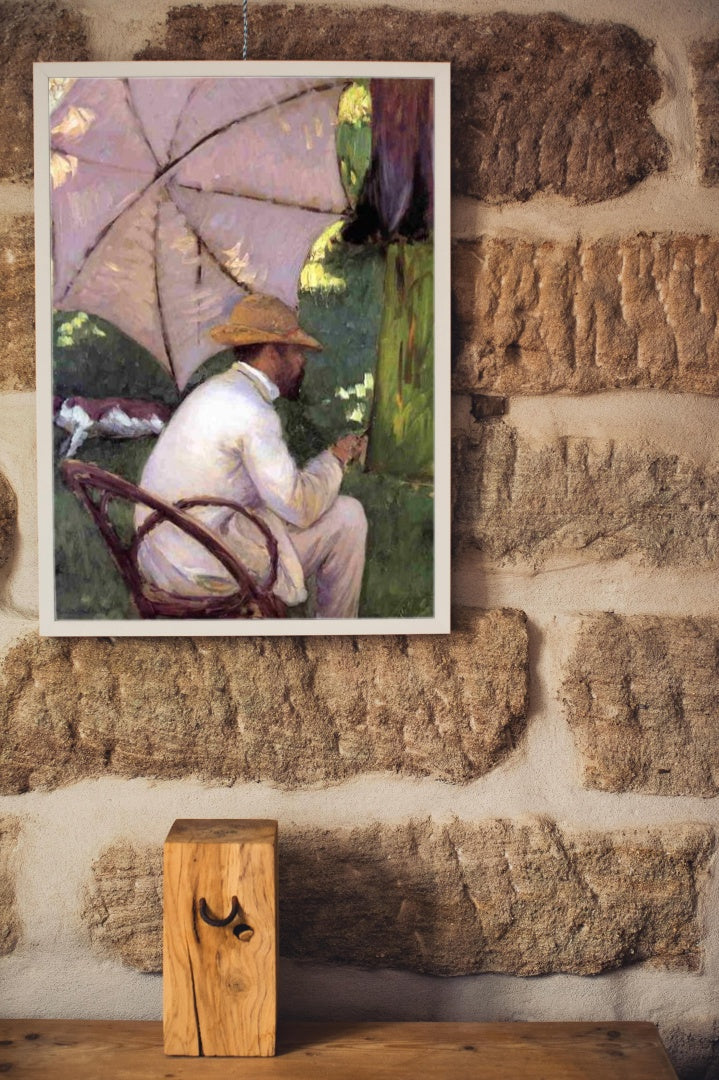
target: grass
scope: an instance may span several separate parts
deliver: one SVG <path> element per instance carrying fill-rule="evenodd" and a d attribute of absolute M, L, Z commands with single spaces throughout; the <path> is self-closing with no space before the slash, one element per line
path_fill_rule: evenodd
<path fill-rule="evenodd" d="M 54 504 L 55 526 L 56 617 L 70 619 L 96 618 L 107 619 L 138 618 L 126 587 L 94 523 L 87 512 L 65 487 L 56 467 Z M 154 442 L 152 438 L 134 440 L 93 440 L 86 443 L 76 456 L 136 482 Z M 132 529 L 132 510 L 127 503 L 114 503 L 112 515 L 125 536 Z M 65 435 L 57 431 L 55 441 L 56 449 L 64 441 Z"/>

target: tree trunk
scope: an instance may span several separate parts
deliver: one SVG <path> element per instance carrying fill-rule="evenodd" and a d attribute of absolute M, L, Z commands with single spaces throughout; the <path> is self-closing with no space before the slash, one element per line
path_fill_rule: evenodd
<path fill-rule="evenodd" d="M 434 455 L 434 358 L 433 247 L 431 242 L 417 243 L 398 242 L 387 247 L 382 321 L 378 342 L 378 354 L 367 463 L 368 469 L 416 478 L 428 478 L 433 475 Z"/>
<path fill-rule="evenodd" d="M 372 115 L 372 158 L 353 220 L 345 228 L 343 237 L 353 243 L 375 242 L 383 247 L 386 260 L 383 305 L 367 461 L 368 469 L 414 478 L 430 478 L 434 471 L 434 293 L 432 232 L 433 222 L 433 81 L 426 79 L 382 79 L 371 81 Z"/>
<path fill-rule="evenodd" d="M 353 219 L 344 230 L 344 239 L 354 243 L 363 243 L 369 240 L 386 243 L 401 239 L 426 240 L 432 232 L 433 219 L 433 81 L 428 79 L 378 79 L 370 82 L 372 106 L 372 152 L 371 161 Z"/>

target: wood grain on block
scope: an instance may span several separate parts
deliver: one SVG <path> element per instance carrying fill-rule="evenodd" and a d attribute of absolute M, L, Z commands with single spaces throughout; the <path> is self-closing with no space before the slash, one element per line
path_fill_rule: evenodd
<path fill-rule="evenodd" d="M 84 20 L 80 13 L 53 1 L 28 4 L 11 0 L 2 4 L 0 23 L 0 178 L 15 181 L 33 180 L 33 136 L 32 63 L 37 62 L 64 61 L 81 61 L 89 59 Z"/>
<path fill-rule="evenodd" d="M 564 690 L 568 718 L 581 759 L 585 785 L 607 791 L 638 791 L 660 795 L 685 795 L 716 796 L 719 792 L 719 623 L 716 619 L 648 616 L 622 616 L 606 613 L 585 620 L 567 667 Z"/>
<path fill-rule="evenodd" d="M 621 194 L 649 174 L 667 167 L 668 146 L 649 119 L 649 110 L 662 93 L 661 79 L 651 63 L 652 45 L 627 26 L 609 23 L 582 24 L 557 14 L 526 15 L 518 14 L 467 15 L 442 11 L 424 12 L 385 6 L 347 10 L 330 6 L 263 4 L 254 9 L 249 44 L 249 59 L 314 59 L 319 60 L 448 61 L 452 62 L 452 148 L 454 183 L 457 191 L 493 202 L 525 200 L 539 192 L 555 192 L 585 203 Z M 238 5 L 220 4 L 205 7 L 193 4 L 173 7 L 167 15 L 164 41 L 151 42 L 138 59 L 239 59 L 242 54 L 242 16 Z"/>
<path fill-rule="evenodd" d="M 34 319 L 34 250 L 33 219 L 31 215 L 0 215 L 0 271 L 2 275 L 2 288 L 0 292 L 0 325 L 5 328 L 0 343 L 0 392 L 34 389 L 35 381 Z"/>
<path fill-rule="evenodd" d="M 526 975 L 557 973 L 592 974 L 644 961 L 661 968 L 698 970 L 702 955 L 702 932 L 697 915 L 714 841 L 712 829 L 699 825 L 605 831 L 564 829 L 547 818 L 440 823 L 424 820 L 343 830 L 280 828 L 280 952 L 282 956 L 320 964 L 409 970 L 433 975 L 465 975 L 493 972 Z M 152 889 L 134 890 L 135 877 L 154 879 L 157 892 L 162 875 L 160 851 L 120 842 L 105 849 L 93 865 L 83 916 L 97 950 L 149 972 L 161 966 L 162 915 L 160 902 L 148 903 Z"/>
<path fill-rule="evenodd" d="M 469 432 L 455 439 L 453 468 L 454 538 L 458 548 L 474 547 L 496 564 L 524 561 L 537 569 L 553 558 L 569 556 L 595 562 L 628 558 L 646 566 L 714 568 L 719 566 L 719 468 L 715 465 L 701 466 L 690 459 L 630 441 L 561 437 L 529 442 L 504 421 L 475 424 Z"/>
<path fill-rule="evenodd" d="M 694 88 L 693 96 L 697 128 L 697 155 L 700 179 L 706 186 L 716 186 L 719 182 L 719 38 L 696 42 L 689 52 L 693 64 Z"/>
<path fill-rule="evenodd" d="M 495 237 L 456 243 L 453 252 L 453 284 L 458 345 L 453 383 L 455 390 L 501 394 L 543 394 L 558 391 L 583 393 L 627 387 L 719 394 L 719 238 L 713 236 L 658 234 L 566 243 Z"/>
<path fill-rule="evenodd" d="M 337 782 L 366 772 L 387 772 L 465 782 L 484 774 L 510 754 L 524 731 L 527 705 L 527 631 L 524 613 L 510 610 L 483 611 L 466 609 L 455 612 L 453 633 L 439 636 L 284 639 L 112 639 L 54 640 L 28 636 L 12 646 L 0 668 L 0 790 L 9 793 L 70 783 L 82 778 L 109 775 L 179 778 L 194 774 L 207 781 L 267 780 L 288 787 Z"/>
<path fill-rule="evenodd" d="M 275 1051 L 277 996 L 277 822 L 265 820 L 180 820 L 171 829 L 164 846 L 163 977 L 163 1009 L 164 1049 L 167 1055 L 216 1057 L 271 1056 Z M 208 920 L 226 923 L 213 926 Z"/>
<path fill-rule="evenodd" d="M 170 1070 L 162 1056 L 162 1025 L 152 1022 L 12 1020 L 0 1022 L 0 1068 L 7 1063 L 10 1075 L 70 1080 L 98 1080 L 98 1062 L 103 1062 L 104 1075 L 142 1080 L 157 1080 L 164 1075 L 183 1080 L 302 1080 L 419 1080 L 505 1080 L 516 1077 L 533 1080 L 676 1080 L 654 1024 L 633 1022 L 589 1023 L 287 1023 L 280 1029 L 279 1056 L 271 1061 L 204 1061 L 200 1073 L 196 1062 L 173 1060 Z"/>

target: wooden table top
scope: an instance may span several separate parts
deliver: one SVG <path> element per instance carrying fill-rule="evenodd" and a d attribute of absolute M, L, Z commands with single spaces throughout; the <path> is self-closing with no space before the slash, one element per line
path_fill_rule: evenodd
<path fill-rule="evenodd" d="M 402 1077 L 414 1080 L 511 1080 L 642 1080 L 677 1080 L 666 1054 L 654 1025 L 647 1023 L 291 1023 L 279 1025 L 278 1056 L 268 1059 L 187 1058 L 165 1057 L 162 1050 L 162 1026 L 159 1022 L 14 1020 L 0 1022 L 0 1077 L 52 1080 L 216 1080 L 315 1080 L 319 1077 L 341 1080 L 397 1080 Z"/>

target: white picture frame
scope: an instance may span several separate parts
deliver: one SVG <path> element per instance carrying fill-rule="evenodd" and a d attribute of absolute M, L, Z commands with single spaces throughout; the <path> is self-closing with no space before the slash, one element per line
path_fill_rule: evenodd
<path fill-rule="evenodd" d="M 40 634 L 47 636 L 251 636 L 363 634 L 434 634 L 450 632 L 450 392 L 450 85 L 448 64 L 269 62 L 45 63 L 34 65 L 35 149 L 37 423 L 39 514 Z M 433 574 L 430 612 L 422 614 L 376 616 L 371 614 L 348 618 L 181 618 L 105 617 L 90 610 L 87 615 L 58 608 L 56 582 L 62 570 L 57 557 L 58 532 L 54 511 L 57 477 L 57 425 L 55 421 L 53 355 L 56 334 L 53 329 L 53 229 L 60 227 L 53 217 L 51 161 L 52 123 L 49 80 L 219 79 L 326 79 L 346 80 L 422 79 L 433 82 L 434 190 L 434 389 Z M 81 163 L 60 163 L 60 169 L 83 168 Z M 78 123 L 84 123 L 80 108 Z"/>

